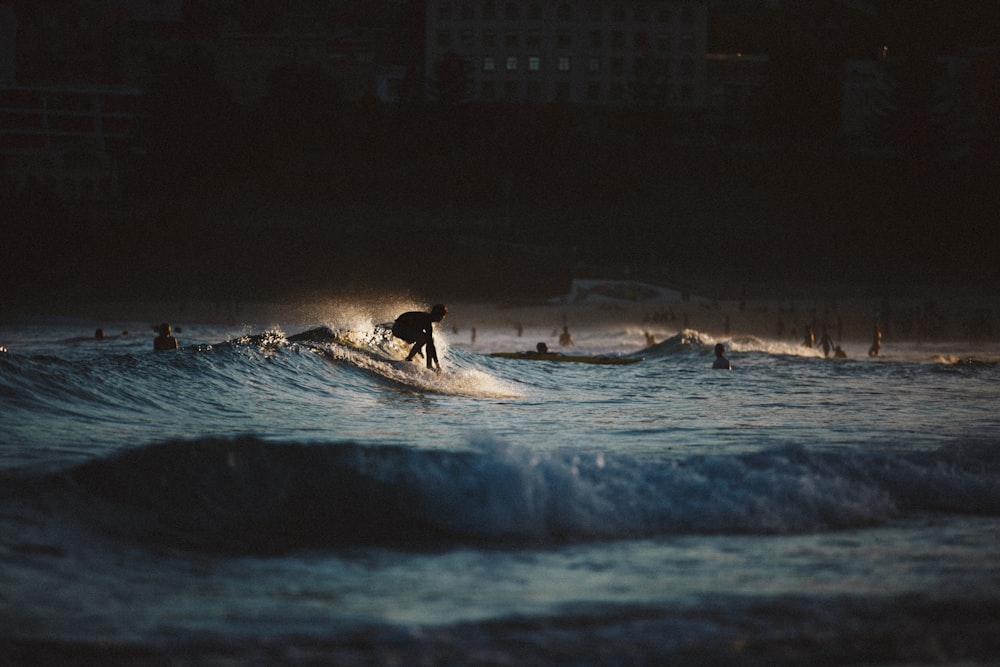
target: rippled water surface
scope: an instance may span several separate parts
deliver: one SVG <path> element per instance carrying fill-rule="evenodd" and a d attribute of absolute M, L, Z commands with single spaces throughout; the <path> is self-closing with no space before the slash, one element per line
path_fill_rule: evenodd
<path fill-rule="evenodd" d="M 347 665 L 447 661 L 511 664 L 734 661 L 743 664 L 932 661 L 987 663 L 1000 658 L 1000 646 L 987 620 L 1000 612 L 1000 455 L 996 350 L 967 353 L 903 344 L 879 357 L 832 360 L 785 343 L 749 338 L 724 339 L 734 370 L 711 371 L 713 338 L 688 330 L 647 347 L 626 327 L 580 328 L 574 353 L 644 359 L 636 364 L 603 365 L 496 358 L 489 351 L 529 348 L 521 338 L 483 330 L 475 345 L 440 332 L 443 374 L 400 360 L 405 353 L 374 323 L 331 323 L 297 338 L 293 327 L 190 326 L 177 352 L 153 354 L 148 335 L 85 338 L 76 323 L 4 325 L 0 358 L 0 641 L 12 656 L 32 659 L 90 647 L 126 647 L 132 656 L 301 663 L 315 656 Z"/>

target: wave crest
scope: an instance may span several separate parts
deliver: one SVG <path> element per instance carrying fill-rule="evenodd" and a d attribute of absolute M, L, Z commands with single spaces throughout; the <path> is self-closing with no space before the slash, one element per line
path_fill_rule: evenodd
<path fill-rule="evenodd" d="M 166 442 L 133 449 L 110 458 L 92 461 L 33 483 L 45 487 L 45 505 L 54 518 L 69 517 L 117 537 L 173 547 L 244 553 L 275 553 L 304 548 L 333 548 L 375 545 L 396 548 L 442 548 L 460 544 L 538 544 L 698 533 L 775 534 L 813 532 L 877 524 L 911 512 L 1000 514 L 1000 457 L 987 445 L 957 445 L 930 452 L 903 454 L 873 454 L 855 449 L 815 452 L 792 446 L 736 455 L 695 456 L 677 461 L 652 463 L 626 457 L 542 454 L 484 436 L 459 452 L 353 444 L 283 444 L 245 437 Z"/>

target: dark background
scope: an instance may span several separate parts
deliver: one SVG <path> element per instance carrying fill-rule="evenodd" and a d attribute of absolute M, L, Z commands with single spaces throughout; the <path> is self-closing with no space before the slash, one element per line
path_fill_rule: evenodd
<path fill-rule="evenodd" d="M 149 77 L 134 132 L 144 151 L 125 155 L 121 197 L 90 204 L 57 200 L 43 192 L 6 193 L 0 225 L 2 302 L 11 305 L 78 300 L 279 299 L 311 294 L 389 289 L 437 300 L 535 298 L 567 293 L 571 277 L 637 278 L 677 286 L 699 278 L 732 282 L 809 282 L 843 286 L 876 284 L 899 290 L 935 283 L 995 293 L 1000 242 L 997 27 L 1000 2 L 877 2 L 845 31 L 826 20 L 846 4 L 832 1 L 767 3 L 743 1 L 709 3 L 709 51 L 769 54 L 771 75 L 738 124 L 663 109 L 634 90 L 634 102 L 620 109 L 466 105 L 463 74 L 440 66 L 433 81 L 422 82 L 423 3 L 346 3 L 330 20 L 376 24 L 385 32 L 378 58 L 414 67 L 401 102 L 345 101 L 339 83 L 306 62 L 271 73 L 265 98 L 237 105 L 220 85 L 204 45 L 227 19 L 261 31 L 289 2 L 186 2 L 185 38 L 190 47 L 159 64 Z M 889 71 L 894 83 L 880 119 L 861 147 L 838 134 L 844 60 L 877 58 L 882 44 L 891 44 Z M 19 55 L 19 84 L 70 79 L 116 83 L 119 52 L 111 39 L 85 44 L 102 55 L 88 72 L 66 72 L 56 60 L 39 64 Z M 971 68 L 945 105 L 931 86 L 936 57 L 980 47 L 994 50 L 983 66 Z M 16 0 L 20 45 L 58 4 Z M 416 94 L 426 84 L 433 100 Z"/>

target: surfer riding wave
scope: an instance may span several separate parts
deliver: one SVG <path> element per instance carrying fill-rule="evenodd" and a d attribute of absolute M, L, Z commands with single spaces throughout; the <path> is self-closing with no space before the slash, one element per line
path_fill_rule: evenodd
<path fill-rule="evenodd" d="M 442 321 L 448 313 L 447 307 L 442 304 L 435 304 L 430 312 L 412 311 L 404 313 L 396 319 L 391 329 L 394 336 L 413 344 L 413 346 L 405 359 L 410 362 L 416 355 L 421 353 L 421 349 L 426 345 L 426 364 L 428 369 L 441 371 L 441 369 L 433 339 L 433 323 Z"/>

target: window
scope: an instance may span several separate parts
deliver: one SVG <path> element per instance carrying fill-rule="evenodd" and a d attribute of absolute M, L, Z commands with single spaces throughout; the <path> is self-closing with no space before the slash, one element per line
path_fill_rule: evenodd
<path fill-rule="evenodd" d="M 598 49 L 602 48 L 603 44 L 603 36 L 601 30 L 592 30 L 589 34 L 589 42 L 590 48 L 594 49 Z"/>
<path fill-rule="evenodd" d="M 612 45 L 614 49 L 619 50 L 624 49 L 626 41 L 625 33 L 621 31 L 614 31 L 612 34 Z"/>
<path fill-rule="evenodd" d="M 530 2 L 528 8 L 528 18 L 532 20 L 541 20 L 542 14 L 541 6 L 539 2 Z"/>
<path fill-rule="evenodd" d="M 485 100 L 494 100 L 496 93 L 496 88 L 494 80 L 483 80 L 481 86 L 481 97 Z"/>
<path fill-rule="evenodd" d="M 506 59 L 506 71 L 517 71 L 518 67 L 518 58 L 515 56 L 508 56 Z"/>
<path fill-rule="evenodd" d="M 516 81 L 507 81 L 504 85 L 504 95 L 505 99 L 509 101 L 513 101 L 517 99 L 518 91 L 518 85 Z"/>
<path fill-rule="evenodd" d="M 491 1 L 487 1 L 483 3 L 483 8 L 482 13 L 484 19 L 495 19 L 497 16 L 496 10 L 495 3 Z"/>
<path fill-rule="evenodd" d="M 541 33 L 537 30 L 532 30 L 527 33 L 526 38 L 526 46 L 533 48 L 537 48 L 541 46 Z"/>
<path fill-rule="evenodd" d="M 519 43 L 519 34 L 515 31 L 507 31 L 505 34 L 505 46 L 508 48 L 516 48 Z"/>
<path fill-rule="evenodd" d="M 450 31 L 446 30 L 439 30 L 437 36 L 437 43 L 438 47 L 443 48 L 450 48 L 451 44 L 451 35 Z"/>
<path fill-rule="evenodd" d="M 515 2 L 507 2 L 505 10 L 505 18 L 508 20 L 519 20 L 519 13 L 518 4 Z"/>
<path fill-rule="evenodd" d="M 461 3 L 461 16 L 463 20 L 470 20 L 474 18 L 474 12 L 473 7 L 471 2 L 466 1 Z"/>
<path fill-rule="evenodd" d="M 467 48 L 474 46 L 474 34 L 472 30 L 463 30 L 461 33 L 461 42 L 462 46 Z"/>
<path fill-rule="evenodd" d="M 483 70 L 489 72 L 495 71 L 496 65 L 494 57 L 490 56 L 486 56 L 483 60 Z"/>
<path fill-rule="evenodd" d="M 557 36 L 557 47 L 561 49 L 568 49 L 572 48 L 572 37 L 571 33 L 565 32 L 560 32 Z"/>
<path fill-rule="evenodd" d="M 634 44 L 635 48 L 639 49 L 643 49 L 649 47 L 649 38 L 648 33 L 642 31 L 634 33 Z"/>
<path fill-rule="evenodd" d="M 496 36 L 496 32 L 492 30 L 485 30 L 483 33 L 483 45 L 487 47 L 495 47 L 497 43 Z"/>
<path fill-rule="evenodd" d="M 557 9 L 557 16 L 559 20 L 563 21 L 567 21 L 572 20 L 573 13 L 571 4 L 564 2 L 560 3 Z"/>
<path fill-rule="evenodd" d="M 450 20 L 451 16 L 451 2 L 447 1 L 443 1 L 438 3 L 438 18 L 442 20 Z"/>
<path fill-rule="evenodd" d="M 666 7 L 662 7 L 657 10 L 657 20 L 661 23 L 670 23 L 672 18 L 670 8 Z"/>
<path fill-rule="evenodd" d="M 540 71 L 540 65 L 541 59 L 537 56 L 531 56 L 528 60 L 528 67 L 529 71 L 536 72 Z"/>
<path fill-rule="evenodd" d="M 560 56 L 558 60 L 558 70 L 561 72 L 569 72 L 571 68 L 571 58 L 567 56 Z"/>
<path fill-rule="evenodd" d="M 612 17 L 614 21 L 621 22 L 625 20 L 625 9 L 623 3 L 617 1 L 612 8 Z"/>
<path fill-rule="evenodd" d="M 601 70 L 600 61 L 601 60 L 595 57 L 588 58 L 588 71 L 591 73 L 599 73 Z"/>

